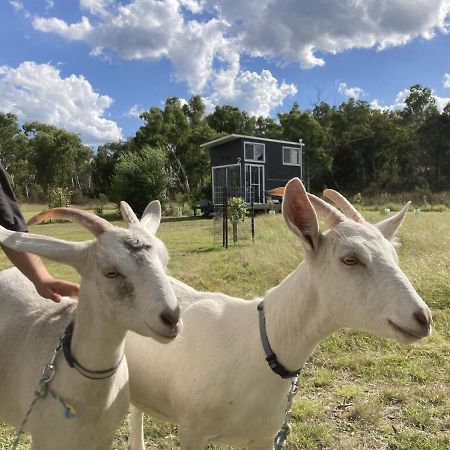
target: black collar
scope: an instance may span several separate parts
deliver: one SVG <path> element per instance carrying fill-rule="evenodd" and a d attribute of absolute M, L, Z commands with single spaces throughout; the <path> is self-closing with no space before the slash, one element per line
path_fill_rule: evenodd
<path fill-rule="evenodd" d="M 263 300 L 258 304 L 257 308 L 259 312 L 259 324 L 260 336 L 263 348 L 266 355 L 266 360 L 270 368 L 277 374 L 284 379 L 297 377 L 301 373 L 301 368 L 296 371 L 291 372 L 286 369 L 278 360 L 276 354 L 272 351 L 267 334 L 266 329 L 264 309 Z"/>
<path fill-rule="evenodd" d="M 63 343 L 63 352 L 66 360 L 68 364 L 71 368 L 75 368 L 81 375 L 87 378 L 97 380 L 105 379 L 111 377 L 118 369 L 121 364 L 123 359 L 123 354 L 117 365 L 109 369 L 96 371 L 88 369 L 82 366 L 71 353 L 71 342 L 74 325 L 72 320 L 67 327 L 64 334 Z"/>

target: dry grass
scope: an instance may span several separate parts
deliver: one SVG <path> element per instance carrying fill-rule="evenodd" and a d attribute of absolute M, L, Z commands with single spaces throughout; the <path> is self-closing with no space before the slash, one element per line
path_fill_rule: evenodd
<path fill-rule="evenodd" d="M 288 449 L 338 449 L 445 450 L 450 446 L 450 211 L 424 213 L 417 218 L 409 214 L 399 234 L 402 244 L 399 250 L 401 265 L 418 291 L 434 311 L 434 333 L 432 337 L 412 347 L 406 347 L 362 333 L 343 330 L 323 342 L 306 366 L 301 379 L 301 388 L 295 405 L 293 427 Z M 257 242 L 244 241 L 226 250 L 213 246 L 212 221 L 171 222 L 162 224 L 158 235 L 166 242 L 172 259 L 169 266 L 172 274 L 198 289 L 215 290 L 248 298 L 261 295 L 270 287 L 280 282 L 298 263 L 302 256 L 301 248 L 280 217 L 265 216 L 256 219 Z M 145 426 L 147 448 L 169 449 L 178 447 L 176 428 L 147 418 Z M 87 233 L 74 224 L 50 224 L 34 227 L 32 232 L 70 239 L 82 240 L 89 238 Z M 73 270 L 51 263 L 50 268 L 57 275 L 74 280 L 78 277 Z M 114 449 L 126 449 L 127 433 L 125 425 L 117 432 Z M 0 426 L 0 448 L 6 448 L 12 436 L 10 427 Z M 382 220 L 382 216 L 376 212 L 367 212 L 366 216 L 372 221 Z M 5 259 L 0 258 L 0 268 L 8 265 Z M 36 211 L 31 208 L 25 212 L 29 215 Z"/>

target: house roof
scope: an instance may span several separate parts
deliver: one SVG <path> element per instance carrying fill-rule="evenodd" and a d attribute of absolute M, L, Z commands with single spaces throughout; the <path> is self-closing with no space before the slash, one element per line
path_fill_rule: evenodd
<path fill-rule="evenodd" d="M 302 145 L 298 142 L 294 142 L 281 140 L 271 139 L 260 137 L 244 135 L 234 134 L 230 134 L 214 140 L 208 142 L 200 145 L 200 147 L 214 147 L 218 145 L 238 139 L 243 138 L 254 139 L 264 141 L 274 142 L 293 145 L 299 146 Z"/>

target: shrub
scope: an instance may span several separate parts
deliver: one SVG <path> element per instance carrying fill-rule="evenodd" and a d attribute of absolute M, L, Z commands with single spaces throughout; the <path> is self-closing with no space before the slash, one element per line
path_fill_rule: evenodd
<path fill-rule="evenodd" d="M 363 200 L 362 194 L 359 192 L 353 196 L 353 203 L 358 207 L 360 207 L 362 203 L 362 198 Z"/>
<path fill-rule="evenodd" d="M 48 204 L 49 208 L 66 207 L 70 207 L 71 203 L 71 199 L 72 193 L 67 187 L 63 188 L 64 187 L 57 187 L 50 190 L 48 196 Z"/>
<path fill-rule="evenodd" d="M 166 169 L 166 158 L 165 154 L 161 149 L 145 147 L 138 152 L 128 152 L 122 155 L 115 168 L 111 186 L 111 199 L 116 202 L 123 200 L 130 204 L 133 210 L 140 215 L 150 201 L 158 199 L 161 200 L 165 199 L 168 180 Z"/>
<path fill-rule="evenodd" d="M 248 210 L 245 203 L 244 199 L 240 197 L 233 197 L 229 199 L 228 212 L 228 218 L 232 224 L 233 236 L 233 242 L 236 243 L 237 241 L 237 225 L 239 221 L 244 221 L 245 217 L 247 216 Z"/>

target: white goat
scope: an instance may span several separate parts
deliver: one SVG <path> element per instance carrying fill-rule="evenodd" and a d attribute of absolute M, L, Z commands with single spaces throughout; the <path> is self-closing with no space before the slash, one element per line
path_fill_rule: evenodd
<path fill-rule="evenodd" d="M 272 449 L 274 437 L 283 422 L 290 380 L 281 378 L 268 367 L 260 336 L 257 306 L 262 300 L 247 301 L 216 293 L 199 292 L 172 278 L 172 286 L 182 305 L 184 329 L 180 336 L 165 347 L 129 332 L 126 341 L 126 353 L 129 365 L 131 400 L 135 407 L 161 419 L 178 423 L 181 449 L 202 449 L 209 441 L 261 450 Z M 301 241 L 305 250 L 305 261 L 278 286 L 268 291 L 264 299 L 267 334 L 272 348 L 282 365 L 292 371 L 302 367 L 320 341 L 343 326 L 364 330 L 405 343 L 410 343 L 430 334 L 431 313 L 398 266 L 396 253 L 390 239 L 403 220 L 406 209 L 373 227 L 337 192 L 328 190 L 324 193 L 334 199 L 350 218 L 316 197 L 309 197 L 299 179 L 292 179 L 286 187 L 283 204 L 283 213 L 288 226 Z M 138 409 L 132 409 L 130 450 L 143 450 L 142 415 Z M 332 229 L 320 234 L 316 213 L 310 201 Z"/>
<path fill-rule="evenodd" d="M 128 373 L 126 359 L 122 360 L 126 331 L 131 330 L 143 336 L 150 336 L 162 342 L 169 342 L 181 330 L 180 309 L 165 270 L 168 258 L 164 244 L 153 235 L 160 224 L 160 202 L 152 202 L 147 208 L 140 223 L 136 221 L 128 230 L 115 227 L 105 220 L 83 211 L 61 208 L 44 212 L 32 219 L 32 224 L 48 219 L 64 219 L 78 222 L 92 232 L 97 238 L 87 242 L 71 242 L 25 233 L 13 232 L 0 227 L 0 242 L 8 248 L 32 253 L 73 266 L 81 275 L 79 302 L 66 298 L 59 304 L 44 300 L 38 296 L 32 284 L 15 268 L 0 272 L 0 419 L 16 427 L 20 425 L 32 400 L 44 367 L 51 357 L 60 337 L 69 323 L 74 322 L 71 344 L 66 340 L 69 352 L 78 361 L 72 369 L 60 351 L 57 356 L 55 373 L 49 387 L 77 410 L 75 417 L 66 420 L 62 405 L 49 395 L 36 402 L 25 428 L 32 435 L 32 449 L 37 450 L 110 450 L 114 434 L 129 406 Z"/>

